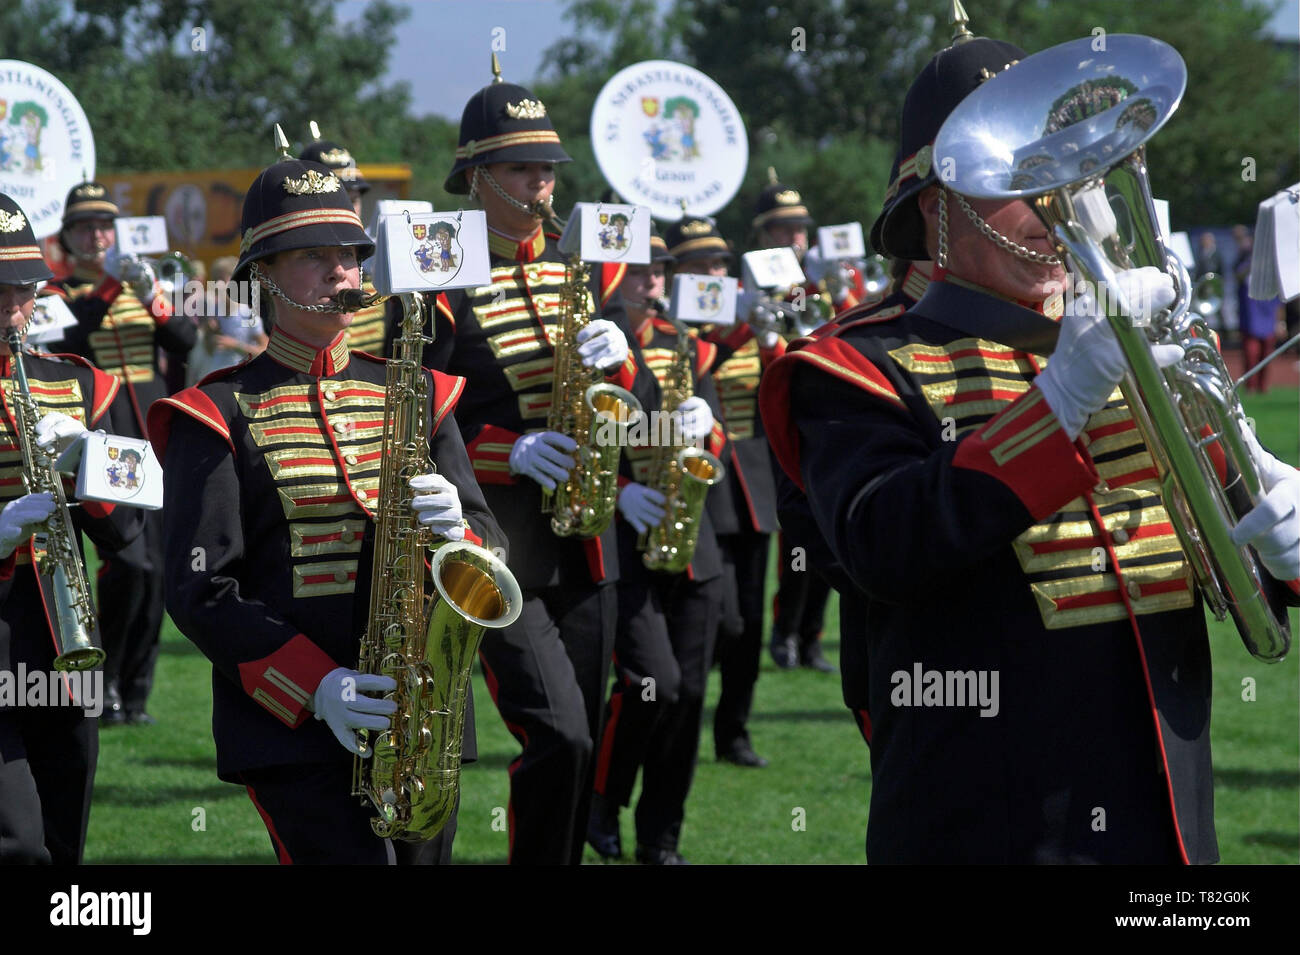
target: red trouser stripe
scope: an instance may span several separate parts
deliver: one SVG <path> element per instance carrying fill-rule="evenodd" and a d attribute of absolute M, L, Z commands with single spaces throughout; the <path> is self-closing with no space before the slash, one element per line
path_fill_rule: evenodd
<path fill-rule="evenodd" d="M 252 786 L 245 786 L 250 798 L 259 814 L 262 818 L 270 836 L 277 850 L 279 865 L 290 865 L 294 864 L 285 845 L 279 837 L 273 822 L 270 816 L 261 805 Z"/>

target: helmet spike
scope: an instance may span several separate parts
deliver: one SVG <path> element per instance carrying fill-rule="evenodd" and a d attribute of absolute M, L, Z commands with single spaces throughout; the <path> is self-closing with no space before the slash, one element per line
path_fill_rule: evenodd
<path fill-rule="evenodd" d="M 969 29 L 969 17 L 960 0 L 952 0 L 951 8 L 950 25 L 954 28 L 951 40 L 953 45 L 961 44 L 975 38 Z"/>
<path fill-rule="evenodd" d="M 279 153 L 279 159 L 285 160 L 292 159 L 287 138 L 284 133 L 281 126 L 277 123 L 275 127 L 275 147 Z"/>
<path fill-rule="evenodd" d="M 771 185 L 777 185 L 779 181 L 777 174 L 773 166 L 769 166 L 767 170 L 768 184 Z"/>
<path fill-rule="evenodd" d="M 491 56 L 491 64 L 493 76 L 492 83 L 500 83 L 504 82 L 501 72 L 501 67 L 497 55 L 494 51 Z"/>
<path fill-rule="evenodd" d="M 314 119 L 309 122 L 309 133 L 313 141 L 317 141 L 322 138 L 318 124 Z"/>

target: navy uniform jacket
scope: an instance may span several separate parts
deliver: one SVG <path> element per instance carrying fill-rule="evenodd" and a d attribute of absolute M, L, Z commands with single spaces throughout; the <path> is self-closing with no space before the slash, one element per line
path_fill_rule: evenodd
<path fill-rule="evenodd" d="M 715 418 L 713 430 L 703 447 L 727 466 L 728 444 L 722 423 L 720 402 L 710 373 L 718 353 L 717 347 L 699 338 L 692 332 L 690 336 L 691 346 L 692 393 L 706 401 Z M 645 363 L 655 378 L 656 390 L 660 390 L 676 359 L 677 331 L 670 322 L 651 317 L 638 329 L 637 340 Z M 692 561 L 686 572 L 691 580 L 702 582 L 722 574 L 722 558 L 709 512 L 706 506 L 701 513 L 700 531 Z M 620 462 L 620 487 L 632 480 L 656 489 L 657 474 L 652 473 L 657 447 L 645 446 L 628 446 Z M 623 574 L 647 574 L 636 546 L 639 536 L 620 514 L 615 517 L 619 526 L 620 566 Z M 661 397 L 657 397 L 649 410 L 659 410 Z M 711 496 L 724 482 L 718 482 L 707 493 Z"/>
<path fill-rule="evenodd" d="M 120 435 L 129 409 L 124 403 L 118 380 L 74 355 L 36 355 L 24 352 L 23 363 L 40 415 L 58 411 L 79 421 L 88 428 Z M 12 671 L 19 660 L 25 662 L 29 670 L 51 670 L 54 658 L 54 626 L 47 608 L 40 623 L 26 617 L 20 619 L 7 611 L 12 607 L 52 606 L 48 579 L 39 579 L 32 568 L 32 543 L 28 540 L 0 563 L 0 669 Z M 123 547 L 137 536 L 144 525 L 142 510 L 89 501 L 70 509 L 75 528 L 86 533 L 98 545 L 112 549 Z M 3 407 L 0 411 L 0 508 L 27 493 L 22 481 L 24 469 L 12 404 L 12 364 L 7 349 L 0 359 L 0 377 L 3 387 Z M 70 480 L 65 480 L 65 494 L 70 502 L 75 499 Z M 44 599 L 34 595 L 39 585 Z"/>
<path fill-rule="evenodd" d="M 152 309 L 146 309 L 128 286 L 105 274 L 97 281 L 78 274 L 71 279 L 50 284 L 51 290 L 65 297 L 78 325 L 66 329 L 62 347 L 90 359 L 97 367 L 121 380 L 132 413 L 122 433 L 137 437 L 148 437 L 146 416 L 152 402 L 167 395 L 168 389 L 158 364 L 158 348 L 165 350 L 176 361 L 184 363 L 197 338 L 197 325 L 187 317 L 172 315 L 169 305 L 161 295 L 154 301 Z"/>
<path fill-rule="evenodd" d="M 367 615 L 374 510 L 379 481 L 386 368 L 383 361 L 348 350 L 341 332 L 330 347 L 319 351 L 276 329 L 265 352 L 243 364 L 211 374 L 198 385 L 152 406 L 149 424 L 167 476 L 165 501 L 166 607 L 179 628 L 213 663 L 213 721 L 219 776 L 233 782 L 240 771 L 287 764 L 332 761 L 346 754 L 323 721 L 314 720 L 307 706 L 322 677 L 338 666 L 355 667 Z M 491 548 L 506 543 L 474 480 L 452 411 L 464 388 L 463 380 L 433 373 L 430 452 L 439 472 L 456 486 L 469 527 L 467 539 Z"/>
<path fill-rule="evenodd" d="M 949 278 L 934 282 L 915 308 L 895 320 L 856 323 L 778 362 L 772 369 L 770 407 L 790 409 L 787 418 L 768 416 L 777 457 L 810 500 L 815 520 L 847 576 L 866 596 L 873 781 L 867 848 L 871 862 L 1211 862 L 1217 860 L 1209 737 L 1211 670 L 1204 614 L 1186 561 L 1158 495 L 1155 466 L 1118 391 L 1072 444 L 1032 381 L 1056 341 L 1057 323 L 1037 313 Z M 997 706 L 960 705 L 958 680 L 998 675 Z M 936 694 L 930 670 L 944 676 L 947 696 Z"/>
<path fill-rule="evenodd" d="M 550 514 L 543 514 L 541 487 L 529 477 L 510 475 L 508 460 L 514 443 L 524 432 L 546 430 L 553 382 L 554 354 L 548 339 L 559 317 L 559 296 L 565 273 L 564 257 L 558 250 L 557 237 L 539 231 L 530 239 L 518 244 L 489 233 L 493 283 L 480 288 L 447 291 L 436 296 L 434 341 L 422 356 L 427 367 L 464 377 L 469 382 L 458 410 L 458 419 L 475 474 L 492 509 L 512 542 L 511 569 L 525 591 L 552 585 L 615 581 L 619 573 L 613 521 L 603 534 L 591 540 L 557 537 L 550 528 Z M 606 318 L 618 324 L 629 342 L 629 359 L 605 380 L 628 389 L 646 406 L 655 399 L 653 378 L 643 364 L 617 289 L 625 271 L 624 265 L 591 265 L 591 319 Z"/>
<path fill-rule="evenodd" d="M 775 481 L 769 448 L 758 406 L 759 387 L 764 366 L 785 352 L 783 341 L 770 351 L 761 349 L 751 325 L 740 323 L 733 327 L 712 330 L 706 337 L 720 349 L 712 373 L 721 404 L 729 451 L 727 481 L 710 491 L 709 506 L 717 534 L 734 534 L 742 531 L 772 533 L 778 530 Z"/>

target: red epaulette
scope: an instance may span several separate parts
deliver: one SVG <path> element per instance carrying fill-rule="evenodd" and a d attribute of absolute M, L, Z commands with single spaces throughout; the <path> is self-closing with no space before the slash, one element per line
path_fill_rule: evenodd
<path fill-rule="evenodd" d="M 719 349 L 715 344 L 702 340 L 697 335 L 694 339 L 696 347 L 697 368 L 696 373 L 697 377 L 702 377 L 710 372 L 719 353 Z"/>
<path fill-rule="evenodd" d="M 232 455 L 236 453 L 229 427 L 212 399 L 197 386 L 185 389 L 173 396 L 157 400 L 150 406 L 147 416 L 147 422 L 152 445 L 160 461 L 164 461 L 173 415 L 177 412 L 184 413 L 221 436 L 230 448 Z M 205 377 L 201 385 L 213 379 L 223 369 Z"/>
<path fill-rule="evenodd" d="M 444 292 L 438 292 L 435 302 L 436 308 L 443 313 L 443 314 L 451 324 L 453 332 L 455 331 L 455 318 L 448 301 Z"/>
<path fill-rule="evenodd" d="M 435 370 L 425 369 L 431 373 L 434 388 L 433 397 L 433 425 L 429 433 L 434 433 L 448 414 L 453 411 L 464 391 L 467 383 L 465 378 L 446 374 Z"/>
<path fill-rule="evenodd" d="M 627 267 L 625 263 L 615 263 L 607 262 L 602 264 L 601 277 L 601 304 L 604 305 L 621 284 L 625 276 Z"/>

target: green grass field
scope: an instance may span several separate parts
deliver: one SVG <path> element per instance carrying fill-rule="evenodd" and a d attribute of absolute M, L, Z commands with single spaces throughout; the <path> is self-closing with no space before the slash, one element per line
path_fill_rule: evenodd
<path fill-rule="evenodd" d="M 776 671 L 765 652 L 751 728 L 755 748 L 772 762 L 766 770 L 744 770 L 714 762 L 708 729 L 702 735 L 699 766 L 684 828 L 680 851 L 695 863 L 862 863 L 871 778 L 867 750 L 840 699 L 839 678 L 806 671 Z M 101 733 L 101 752 L 86 855 L 89 863 L 272 863 L 274 858 L 265 829 L 242 788 L 217 781 L 210 727 L 210 666 L 167 621 L 152 707 L 158 726 L 114 728 Z M 1222 860 L 1229 863 L 1295 863 L 1300 855 L 1300 708 L 1296 650 L 1281 665 L 1265 666 L 1248 657 L 1230 624 L 1211 624 L 1215 671 L 1213 731 L 1217 823 Z M 466 768 L 455 858 L 460 863 L 500 863 L 507 857 L 507 834 L 492 824 L 507 800 L 506 767 L 519 751 L 497 715 L 480 677 L 476 676 L 480 762 Z M 1288 461 L 1300 457 L 1296 393 L 1276 390 L 1247 404 L 1263 441 Z M 838 658 L 838 607 L 833 600 L 827 630 L 827 656 Z M 630 812 L 623 813 L 623 839 L 628 855 L 634 842 Z M 716 671 L 710 680 L 706 728 L 719 690 Z M 1254 701 L 1243 701 L 1243 680 L 1254 680 Z M 800 832 L 792 825 L 798 809 L 806 823 Z M 1293 612 L 1292 631 L 1300 633 L 1300 619 Z"/>

